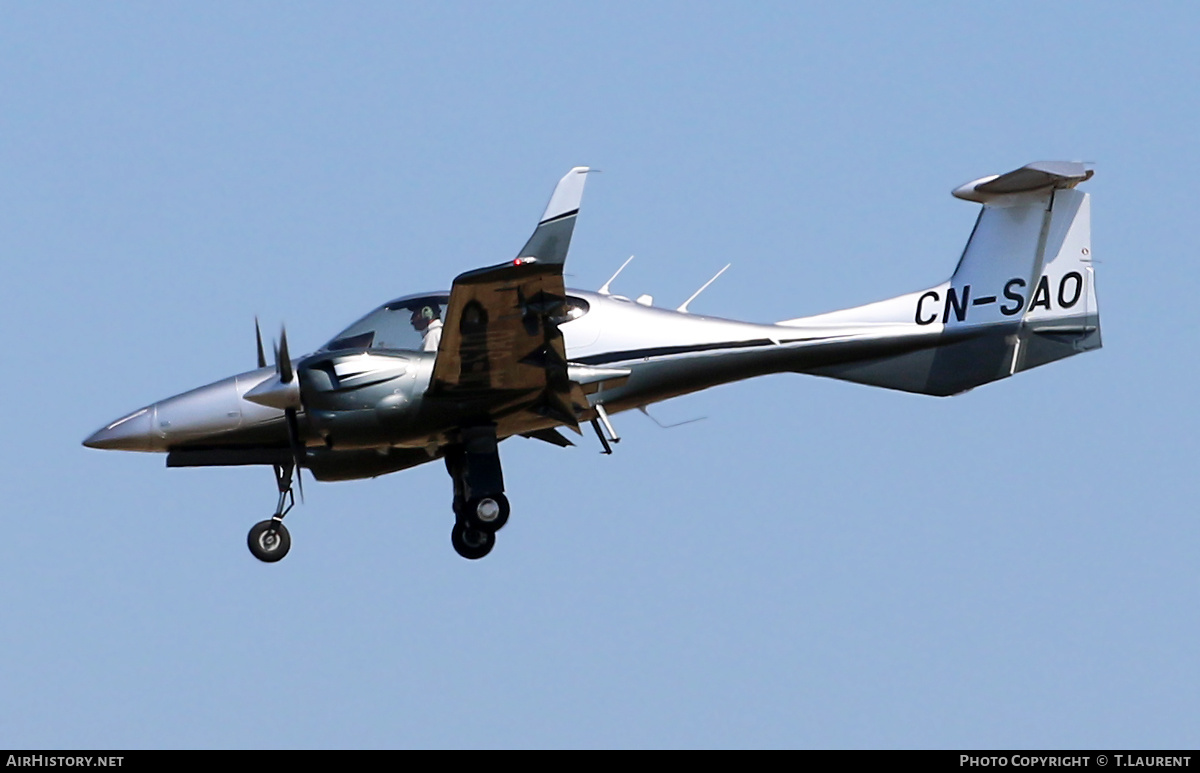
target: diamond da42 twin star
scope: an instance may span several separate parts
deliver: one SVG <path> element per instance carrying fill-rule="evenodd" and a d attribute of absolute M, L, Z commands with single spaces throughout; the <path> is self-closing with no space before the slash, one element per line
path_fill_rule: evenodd
<path fill-rule="evenodd" d="M 322 482 L 373 477 L 443 458 L 453 484 L 453 547 L 463 558 L 478 559 L 489 553 L 509 515 L 498 445 L 515 434 L 563 446 L 572 445 L 558 430 L 590 422 L 606 452 L 618 438 L 608 416 L 720 384 L 776 372 L 805 373 L 922 394 L 948 396 L 1102 345 L 1091 258 L 1089 196 L 1075 188 L 1093 174 L 1079 162 L 1040 162 L 964 184 L 953 195 L 983 206 L 952 277 L 933 287 L 855 308 L 763 325 L 689 313 L 687 302 L 673 311 L 608 293 L 565 289 L 563 270 L 589 169 L 573 168 L 558 184 L 534 233 L 514 260 L 460 274 L 449 292 L 411 295 L 386 303 L 345 329 L 313 354 L 292 360 L 284 333 L 270 367 L 259 335 L 257 368 L 146 406 L 105 426 L 83 442 L 91 448 L 166 453 L 168 467 L 261 465 L 273 467 L 279 496 L 274 515 L 250 529 L 249 550 L 262 561 L 276 562 L 288 553 L 291 538 L 282 520 L 294 504 L 293 485 L 303 467 Z"/>

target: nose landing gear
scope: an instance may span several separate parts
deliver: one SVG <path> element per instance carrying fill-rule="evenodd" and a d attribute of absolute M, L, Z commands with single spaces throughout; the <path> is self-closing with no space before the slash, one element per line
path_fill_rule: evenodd
<path fill-rule="evenodd" d="M 273 563 L 284 558 L 289 553 L 291 542 L 289 532 L 282 522 L 283 517 L 294 507 L 294 496 L 292 486 L 295 464 L 275 465 L 274 469 L 279 496 L 275 513 L 270 519 L 262 521 L 254 525 L 249 532 L 247 541 L 250 552 L 262 562 Z"/>

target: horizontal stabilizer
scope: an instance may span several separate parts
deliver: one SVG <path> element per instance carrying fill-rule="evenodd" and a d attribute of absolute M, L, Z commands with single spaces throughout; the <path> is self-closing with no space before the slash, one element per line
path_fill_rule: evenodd
<path fill-rule="evenodd" d="M 1093 175 L 1093 171 L 1080 162 L 1056 161 L 1042 161 L 1032 163 L 1002 175 L 993 175 L 975 180 L 957 188 L 952 192 L 954 196 L 965 200 L 986 203 L 1002 196 L 1037 191 L 1050 188 L 1072 188 L 1081 182 L 1088 180 Z"/>

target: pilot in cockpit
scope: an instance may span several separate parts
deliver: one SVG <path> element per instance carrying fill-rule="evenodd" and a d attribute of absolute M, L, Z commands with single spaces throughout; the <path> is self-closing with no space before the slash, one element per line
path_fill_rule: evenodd
<path fill-rule="evenodd" d="M 419 307 L 413 310 L 410 321 L 415 329 L 422 334 L 422 351 L 436 352 L 440 341 L 442 331 L 441 310 L 436 304 L 432 304 Z"/>

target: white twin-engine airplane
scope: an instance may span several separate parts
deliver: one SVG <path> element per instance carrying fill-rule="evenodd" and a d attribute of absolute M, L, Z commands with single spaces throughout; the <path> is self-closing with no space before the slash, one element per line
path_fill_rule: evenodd
<path fill-rule="evenodd" d="M 168 467 L 266 464 L 274 468 L 279 497 L 274 515 L 250 529 L 249 548 L 261 561 L 278 561 L 290 550 L 290 535 L 281 521 L 294 504 L 293 483 L 302 467 L 326 481 L 373 477 L 443 458 L 453 483 L 453 546 L 465 559 L 483 558 L 510 515 L 497 444 L 515 434 L 565 447 L 572 444 L 559 430 L 590 422 L 606 453 L 618 439 L 609 415 L 732 381 L 787 370 L 928 395 L 953 395 L 1025 370 L 1102 346 L 1090 248 L 1090 198 L 1075 187 L 1093 174 L 1079 162 L 1040 162 L 960 186 L 953 195 L 983 206 L 952 278 L 931 288 L 851 309 L 767 324 L 734 321 L 689 313 L 689 300 L 673 311 L 610 294 L 608 282 L 597 293 L 564 289 L 563 269 L 589 169 L 573 168 L 559 183 L 535 232 L 514 260 L 460 274 L 449 292 L 409 295 L 378 307 L 310 355 L 291 360 L 285 333 L 270 367 L 258 337 L 258 368 L 152 404 L 109 424 L 83 442 L 95 448 L 167 453 Z"/>

